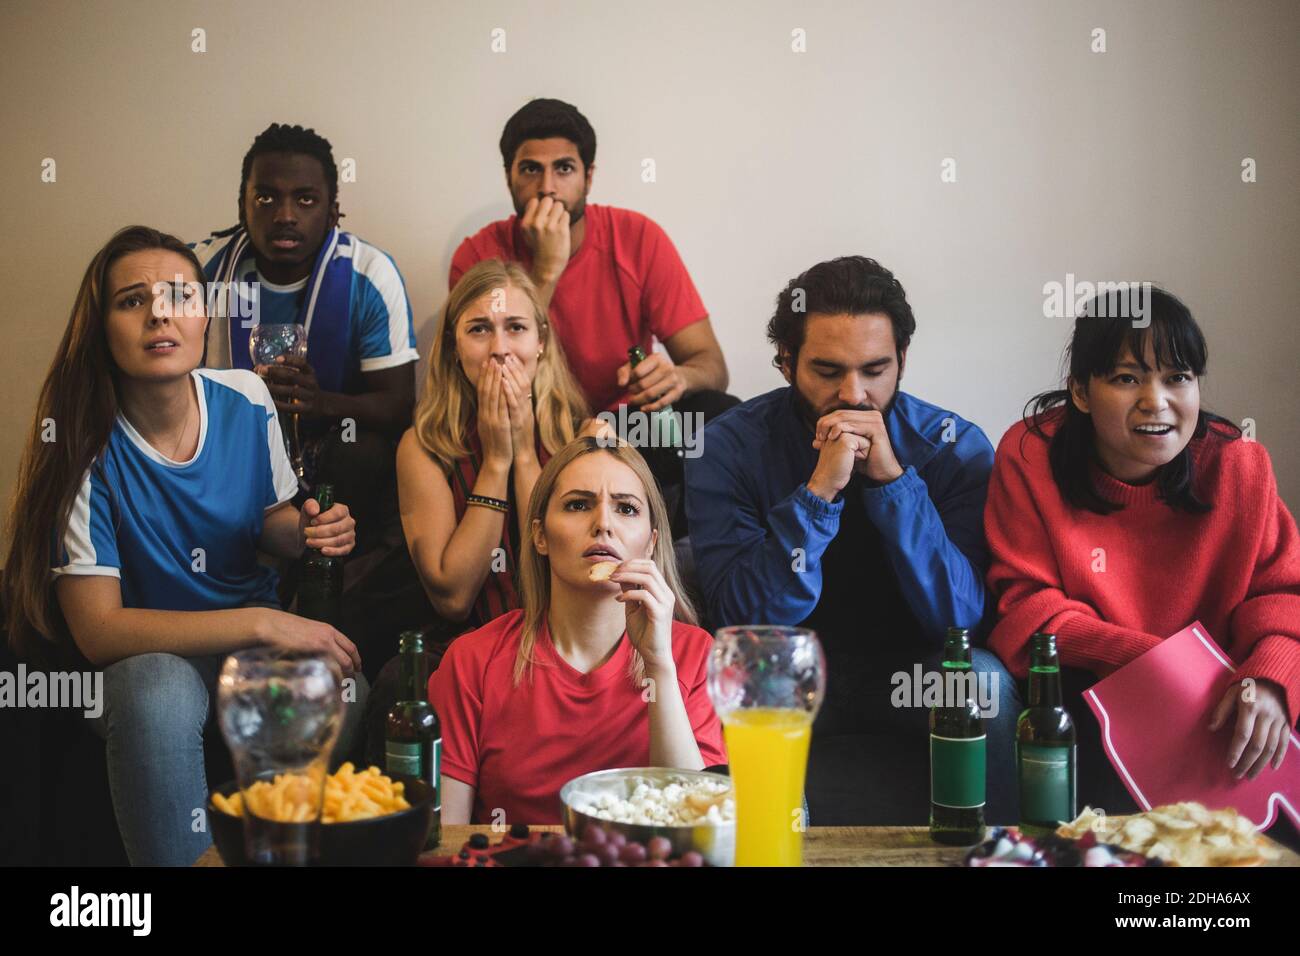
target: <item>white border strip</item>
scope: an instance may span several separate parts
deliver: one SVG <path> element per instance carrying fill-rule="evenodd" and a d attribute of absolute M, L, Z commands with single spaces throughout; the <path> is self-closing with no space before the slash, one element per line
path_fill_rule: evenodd
<path fill-rule="evenodd" d="M 1092 688 L 1085 692 L 1102 716 L 1104 742 L 1108 755 L 1121 772 L 1145 810 L 1151 810 L 1151 804 L 1145 797 L 1118 755 L 1110 738 L 1109 716 Z M 1282 805 L 1295 825 L 1300 829 L 1300 811 L 1281 793 L 1274 791 L 1268 798 L 1266 820 L 1255 825 L 1262 831 L 1270 828 L 1277 818 L 1277 805 Z M 1195 624 L 1190 627 L 1193 634 L 1222 666 L 1232 673 L 1237 669 L 1221 654 L 1216 646 Z M 1294 733 L 1288 731 L 1289 744 L 1299 752 L 1295 759 L 1300 759 L 1300 742 Z"/>
<path fill-rule="evenodd" d="M 1089 689 L 1086 693 L 1102 716 L 1103 734 L 1106 749 L 1110 758 L 1122 773 L 1131 790 L 1137 797 L 1145 812 L 1153 808 L 1144 795 L 1120 758 L 1113 745 L 1110 735 L 1110 722 L 1108 713 L 1093 690 Z"/>

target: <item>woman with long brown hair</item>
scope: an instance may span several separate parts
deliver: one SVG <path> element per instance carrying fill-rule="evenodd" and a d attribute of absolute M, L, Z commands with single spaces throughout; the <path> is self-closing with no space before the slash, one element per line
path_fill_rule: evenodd
<path fill-rule="evenodd" d="M 343 503 L 322 514 L 313 500 L 300 513 L 291 502 L 297 488 L 267 386 L 252 372 L 199 370 L 207 324 L 202 273 L 193 253 L 177 238 L 137 225 L 119 232 L 95 255 L 85 273 L 64 335 L 45 380 L 24 452 L 9 520 L 10 543 L 3 582 L 10 641 L 18 655 L 37 661 L 103 668 L 103 709 L 93 726 L 106 739 L 110 789 L 127 854 L 133 864 L 189 865 L 210 843 L 206 831 L 194 832 L 193 811 L 207 803 L 202 740 L 217 670 L 227 653 L 254 645 L 327 655 L 348 675 L 361 667 L 354 645 L 332 627 L 278 610 L 275 572 L 257 561 L 258 548 L 278 557 L 297 557 L 306 545 L 343 556 L 354 546 L 354 521 Z"/>
<path fill-rule="evenodd" d="M 521 571 L 522 607 L 453 642 L 429 683 L 429 697 L 442 723 L 442 820 L 447 823 L 490 822 L 499 808 L 510 822 L 559 823 L 558 790 L 568 779 L 603 768 L 653 765 L 696 770 L 726 762 L 721 726 L 706 689 L 706 664 L 712 637 L 696 625 L 696 615 L 676 570 L 666 506 L 644 458 L 632 447 L 586 436 L 567 445 L 548 462 L 535 483 L 527 512 Z M 605 561 L 618 565 L 608 578 L 591 571 Z"/>

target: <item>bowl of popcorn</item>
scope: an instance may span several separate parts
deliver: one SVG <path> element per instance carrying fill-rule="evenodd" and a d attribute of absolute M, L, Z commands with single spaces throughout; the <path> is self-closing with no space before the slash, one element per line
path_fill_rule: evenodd
<path fill-rule="evenodd" d="M 582 840 L 587 827 L 596 827 L 608 833 L 619 833 L 628 841 L 647 843 L 656 836 L 668 839 L 672 858 L 691 852 L 699 853 L 709 866 L 732 866 L 734 862 L 735 832 L 735 803 L 730 778 L 714 773 L 663 768 L 625 768 L 590 773 L 571 780 L 560 791 L 566 832 L 576 840 Z"/>

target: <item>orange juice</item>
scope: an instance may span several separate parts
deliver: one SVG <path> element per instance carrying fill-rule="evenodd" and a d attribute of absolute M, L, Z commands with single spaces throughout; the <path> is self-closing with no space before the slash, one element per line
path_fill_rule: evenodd
<path fill-rule="evenodd" d="M 754 708 L 732 711 L 723 722 L 736 805 L 736 866 L 798 866 L 802 864 L 803 794 L 812 723 L 811 715 L 802 710 L 779 708 Z"/>

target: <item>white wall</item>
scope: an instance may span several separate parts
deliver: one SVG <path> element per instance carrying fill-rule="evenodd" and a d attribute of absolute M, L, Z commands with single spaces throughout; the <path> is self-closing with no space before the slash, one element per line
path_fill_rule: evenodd
<path fill-rule="evenodd" d="M 675 240 L 710 310 L 730 366 L 733 392 L 746 398 L 781 383 L 762 332 L 777 293 L 796 272 L 821 259 L 852 252 L 876 256 L 903 280 L 919 321 L 904 387 L 979 422 L 995 442 L 1032 393 L 1055 384 L 1070 321 L 1043 318 L 1043 284 L 1073 274 L 1092 279 L 1154 279 L 1185 298 L 1212 344 L 1207 403 L 1233 419 L 1254 418 L 1292 510 L 1300 509 L 1300 420 L 1293 296 L 1300 257 L 1300 3 L 1280 2 L 771 2 L 187 3 L 121 0 L 101 4 L 7 2 L 0 12 L 0 180 L 3 184 L 0 279 L 6 294 L 0 314 L 0 489 L 7 500 L 36 395 L 88 259 L 117 226 L 141 221 L 193 239 L 234 221 L 241 155 L 270 121 L 312 125 L 358 165 L 358 181 L 341 187 L 346 227 L 393 253 L 408 282 L 423 352 L 443 298 L 450 255 L 462 237 L 511 211 L 496 146 L 504 120 L 529 97 L 546 94 L 576 103 L 596 127 L 599 144 L 592 201 L 637 208 L 658 220 Z M 1258 183 L 1241 182 L 1240 161 L 1257 159 Z M 44 157 L 57 159 L 57 183 L 39 181 Z M 957 183 L 939 181 L 944 157 L 957 159 Z M 1107 53 L 1090 52 L 1092 28 L 1106 29 Z M 206 29 L 207 53 L 191 52 L 191 29 Z M 806 29 L 807 53 L 791 52 L 791 30 Z M 506 29 L 506 53 L 491 52 L 491 30 Z M 658 182 L 641 182 L 642 159 L 655 159 Z"/>

